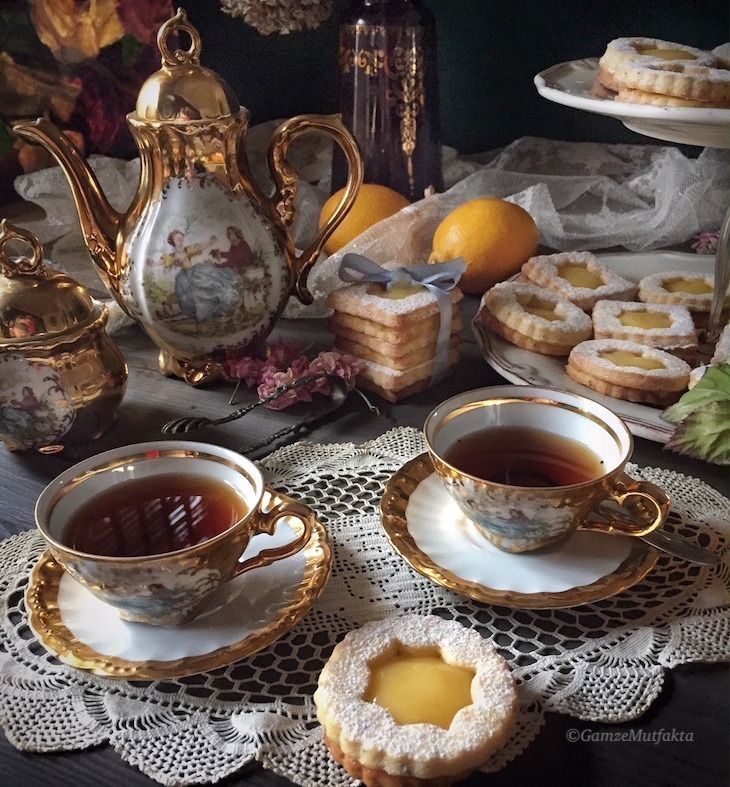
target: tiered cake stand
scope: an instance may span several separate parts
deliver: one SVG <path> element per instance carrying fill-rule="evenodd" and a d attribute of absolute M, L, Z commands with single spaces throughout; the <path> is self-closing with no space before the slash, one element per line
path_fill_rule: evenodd
<path fill-rule="evenodd" d="M 556 103 L 582 110 L 617 118 L 629 129 L 647 136 L 667 141 L 702 146 L 730 149 L 730 109 L 710 108 L 661 107 L 627 103 L 599 97 L 593 93 L 598 74 L 598 59 L 590 58 L 557 64 L 537 74 L 533 80 L 540 96 Z M 715 264 L 715 294 L 707 334 L 708 340 L 715 341 L 720 331 L 725 295 L 730 284 L 730 207 L 728 207 L 720 233 Z"/>

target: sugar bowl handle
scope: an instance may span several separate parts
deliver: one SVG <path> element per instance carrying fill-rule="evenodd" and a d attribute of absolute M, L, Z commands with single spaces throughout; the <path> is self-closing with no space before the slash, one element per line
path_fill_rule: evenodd
<path fill-rule="evenodd" d="M 0 223 L 0 270 L 6 277 L 11 278 L 20 275 L 35 276 L 41 279 L 46 273 L 43 263 L 43 252 L 41 244 L 33 234 L 11 224 L 4 218 Z M 8 242 L 13 242 L 17 244 L 25 244 L 31 248 L 31 256 L 15 256 L 11 258 L 6 252 L 5 247 Z"/>
<path fill-rule="evenodd" d="M 189 23 L 184 9 L 178 8 L 177 12 L 159 28 L 157 36 L 157 43 L 162 56 L 162 65 L 167 68 L 190 63 L 199 64 L 202 45 L 200 35 L 196 28 Z M 171 49 L 167 42 L 171 34 L 176 34 L 182 31 L 190 37 L 190 45 L 187 50 L 178 48 Z"/>
<path fill-rule="evenodd" d="M 306 285 L 307 275 L 317 258 L 324 244 L 340 223 L 353 205 L 363 179 L 363 167 L 361 155 L 356 140 L 343 124 L 340 115 L 300 115 L 284 122 L 276 130 L 270 144 L 268 156 L 269 168 L 276 187 L 272 200 L 276 214 L 284 227 L 288 227 L 293 219 L 298 177 L 296 172 L 286 159 L 289 146 L 299 136 L 310 131 L 319 132 L 331 137 L 343 150 L 349 165 L 348 178 L 343 195 L 331 217 L 320 229 L 314 240 L 298 257 L 295 253 L 293 243 L 289 244 L 289 263 L 294 279 L 294 293 L 303 304 L 311 304 L 313 299 Z"/>
<path fill-rule="evenodd" d="M 285 501 L 276 505 L 269 512 L 259 512 L 256 524 L 252 530 L 251 535 L 262 533 L 273 534 L 280 519 L 287 517 L 293 517 L 299 519 L 303 525 L 301 534 L 292 541 L 279 547 L 264 549 L 253 557 L 238 563 L 234 571 L 234 575 L 238 575 L 246 571 L 268 565 L 278 560 L 292 555 L 298 552 L 308 543 L 312 536 L 314 524 L 314 513 L 305 505 L 292 501 Z"/>

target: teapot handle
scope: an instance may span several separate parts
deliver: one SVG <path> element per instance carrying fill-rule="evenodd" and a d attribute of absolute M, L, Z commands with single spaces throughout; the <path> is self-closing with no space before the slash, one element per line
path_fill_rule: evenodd
<path fill-rule="evenodd" d="M 270 144 L 268 157 L 269 167 L 276 188 L 272 199 L 277 216 L 285 227 L 291 224 L 294 214 L 294 200 L 296 195 L 298 176 L 286 159 L 289 146 L 299 135 L 312 131 L 318 131 L 331 137 L 342 149 L 348 161 L 349 168 L 347 181 L 343 196 L 330 218 L 321 228 L 312 243 L 297 257 L 291 250 L 289 262 L 294 278 L 294 292 L 302 303 L 311 304 L 313 298 L 306 285 L 306 279 L 324 244 L 344 218 L 354 202 L 363 179 L 363 165 L 357 142 L 341 121 L 341 115 L 300 115 L 287 120 L 277 128 Z"/>

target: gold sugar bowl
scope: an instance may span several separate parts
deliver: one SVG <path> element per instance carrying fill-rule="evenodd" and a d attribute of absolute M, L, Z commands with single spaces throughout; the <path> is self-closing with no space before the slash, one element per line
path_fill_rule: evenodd
<path fill-rule="evenodd" d="M 127 365 L 121 353 L 106 333 L 107 308 L 94 302 L 85 288 L 66 275 L 45 267 L 42 247 L 34 235 L 2 220 L 0 224 L 0 440 L 11 450 L 35 449 L 45 453 L 59 452 L 64 446 L 97 438 L 113 424 L 126 387 Z M 12 254 L 11 248 L 29 247 L 30 255 Z"/>

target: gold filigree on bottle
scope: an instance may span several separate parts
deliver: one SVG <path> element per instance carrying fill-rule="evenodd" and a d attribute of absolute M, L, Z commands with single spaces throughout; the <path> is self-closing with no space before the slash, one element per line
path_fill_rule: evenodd
<path fill-rule="evenodd" d="M 416 0 L 361 0 L 352 5 L 350 12 L 340 28 L 340 45 L 338 61 L 340 76 L 340 107 L 345 124 L 357 139 L 363 155 L 366 181 L 389 186 L 414 201 L 422 198 L 426 189 L 443 190 L 439 136 L 435 29 L 432 15 Z M 344 159 L 335 151 L 333 167 L 333 189 L 344 184 Z"/>

